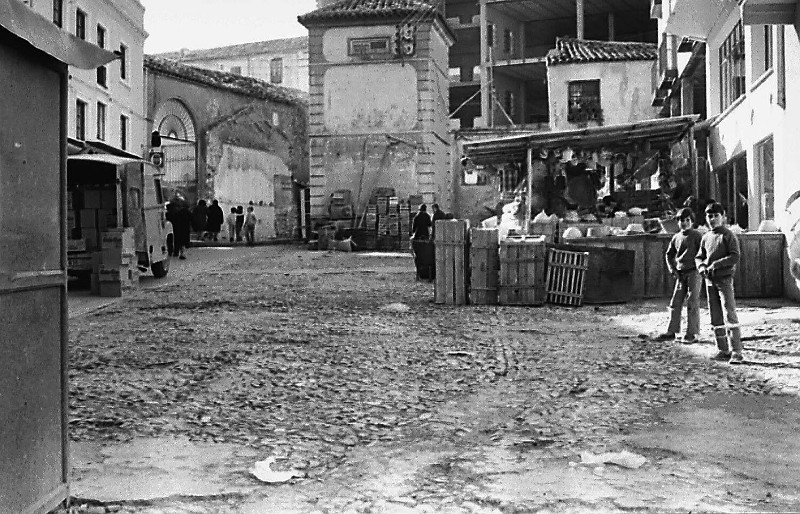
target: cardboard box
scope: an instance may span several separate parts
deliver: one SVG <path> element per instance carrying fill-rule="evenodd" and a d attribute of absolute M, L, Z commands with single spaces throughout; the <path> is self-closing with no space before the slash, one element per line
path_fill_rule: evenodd
<path fill-rule="evenodd" d="M 78 239 L 67 239 L 67 251 L 86 251 L 86 243 L 85 239 L 82 238 Z"/>
<path fill-rule="evenodd" d="M 97 228 L 97 213 L 96 209 L 81 209 L 79 212 L 79 223 L 82 228 Z"/>
<path fill-rule="evenodd" d="M 99 234 L 96 228 L 82 228 L 82 234 L 83 238 L 86 242 L 86 249 L 92 251 L 98 249 L 100 242 Z"/>
<path fill-rule="evenodd" d="M 127 228 L 110 228 L 102 233 L 102 244 L 103 248 L 116 248 L 120 249 L 122 253 L 126 253 L 130 254 L 135 252 L 134 237 L 134 230 L 131 226 Z"/>
<path fill-rule="evenodd" d="M 99 208 L 110 210 L 114 210 L 117 208 L 116 197 L 116 191 L 112 189 L 105 189 L 100 192 L 101 198 L 100 197 L 101 207 Z"/>
<path fill-rule="evenodd" d="M 101 255 L 100 261 L 102 266 L 110 268 L 124 266 L 128 266 L 135 263 L 134 260 L 134 254 L 130 253 L 125 253 L 121 251 L 121 248 L 111 248 L 103 247 L 100 253 Z"/>
<path fill-rule="evenodd" d="M 83 189 L 83 209 L 98 209 L 102 207 L 101 196 L 101 191 L 97 189 Z"/>

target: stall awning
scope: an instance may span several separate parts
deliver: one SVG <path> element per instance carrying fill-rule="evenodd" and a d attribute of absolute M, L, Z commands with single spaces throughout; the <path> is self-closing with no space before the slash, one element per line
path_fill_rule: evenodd
<path fill-rule="evenodd" d="M 51 21 L 34 11 L 19 0 L 0 0 L 0 26 L 43 52 L 68 65 L 84 69 L 94 69 L 118 58 L 115 54 L 81 39 L 60 29 Z"/>
<path fill-rule="evenodd" d="M 536 149 L 551 149 L 567 146 L 588 149 L 606 147 L 611 149 L 629 148 L 647 141 L 650 147 L 654 149 L 668 148 L 671 144 L 679 140 L 699 118 L 699 114 L 686 116 L 648 120 L 627 124 L 614 125 L 556 132 L 537 132 L 505 137 L 487 139 L 464 143 L 463 148 L 466 156 L 477 164 L 501 163 L 525 160 L 528 147 Z"/>
<path fill-rule="evenodd" d="M 742 20 L 744 25 L 795 24 L 797 7 L 800 1 L 796 0 L 745 0 L 741 5 Z"/>

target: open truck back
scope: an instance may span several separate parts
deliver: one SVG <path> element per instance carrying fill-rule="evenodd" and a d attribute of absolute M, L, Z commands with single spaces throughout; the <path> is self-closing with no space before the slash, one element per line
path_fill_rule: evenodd
<path fill-rule="evenodd" d="M 161 174 L 158 168 L 143 160 L 103 154 L 69 156 L 67 161 L 68 261 L 68 273 L 75 276 L 110 275 L 129 265 L 138 281 L 138 271 L 151 271 L 157 277 L 163 277 L 168 273 L 172 230 L 165 218 L 164 201 L 161 186 Z"/>

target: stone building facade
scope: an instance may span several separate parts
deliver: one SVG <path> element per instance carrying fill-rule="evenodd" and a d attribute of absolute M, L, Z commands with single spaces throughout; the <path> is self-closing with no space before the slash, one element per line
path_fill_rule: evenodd
<path fill-rule="evenodd" d="M 81 142 L 96 142 L 139 156 L 145 151 L 145 116 L 143 110 L 143 48 L 147 34 L 144 29 L 144 6 L 137 0 L 76 0 L 67 2 L 62 0 L 38 0 L 26 2 L 32 9 L 49 19 L 63 30 L 107 50 L 118 52 L 120 57 L 116 60 L 95 70 L 70 70 L 68 89 L 68 136 Z"/>
<path fill-rule="evenodd" d="M 301 226 L 300 209 L 301 191 L 308 180 L 307 131 L 307 103 L 297 91 L 278 87 L 259 80 L 234 74 L 191 67 L 170 60 L 147 57 L 145 63 L 147 98 L 148 129 L 162 134 L 165 176 L 163 183 L 170 193 L 181 192 L 190 202 L 217 199 L 227 214 L 232 206 L 252 204 L 259 220 L 256 235 L 257 240 L 297 237 Z"/>
<path fill-rule="evenodd" d="M 400 198 L 421 195 L 425 202 L 438 202 L 447 210 L 452 204 L 450 149 L 447 120 L 449 100 L 447 69 L 448 48 L 454 41 L 440 10 L 425 2 L 398 0 L 376 2 L 369 0 L 340 0 L 299 17 L 299 21 L 309 29 L 310 106 L 309 111 L 311 215 L 317 219 L 326 217 L 329 197 L 335 190 L 346 189 L 351 191 L 357 216 L 364 212 L 372 190 L 381 187 L 392 187 Z M 406 46 L 394 47 L 399 26 L 403 27 Z"/>

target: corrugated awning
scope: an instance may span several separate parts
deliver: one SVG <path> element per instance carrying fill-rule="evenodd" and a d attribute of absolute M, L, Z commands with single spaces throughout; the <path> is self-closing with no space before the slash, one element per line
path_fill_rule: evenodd
<path fill-rule="evenodd" d="M 499 163 L 520 161 L 526 158 L 528 148 L 541 149 L 551 149 L 568 146 L 577 148 L 592 149 L 603 147 L 610 149 L 627 149 L 647 141 L 650 147 L 654 149 L 667 148 L 682 137 L 699 119 L 699 114 L 686 116 L 648 120 L 633 123 L 555 132 L 539 132 L 463 143 L 464 154 L 477 164 Z"/>
<path fill-rule="evenodd" d="M 18 0 L 0 0 L 0 26 L 45 53 L 66 64 L 83 69 L 94 69 L 118 58 L 114 53 L 100 48 L 60 29 L 51 21 L 36 12 Z"/>

